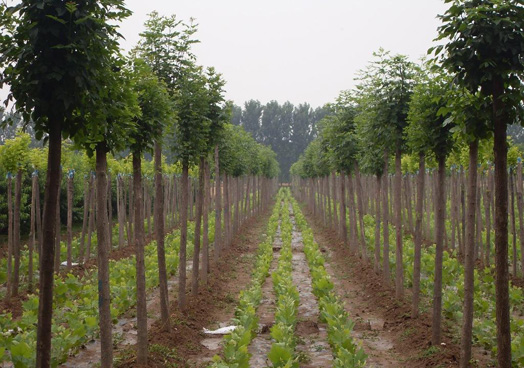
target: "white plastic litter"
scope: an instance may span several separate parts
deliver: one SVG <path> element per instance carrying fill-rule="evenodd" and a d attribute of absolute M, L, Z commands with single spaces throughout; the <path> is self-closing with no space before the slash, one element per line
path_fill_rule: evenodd
<path fill-rule="evenodd" d="M 203 330 L 205 334 L 216 335 L 225 335 L 230 333 L 235 330 L 238 326 L 226 326 L 228 327 L 224 327 L 214 330 L 209 330 L 205 328 L 203 328 Z"/>
<path fill-rule="evenodd" d="M 61 266 L 67 266 L 67 261 L 65 261 L 61 263 Z M 77 266 L 80 264 L 78 263 L 71 263 L 71 266 Z"/>

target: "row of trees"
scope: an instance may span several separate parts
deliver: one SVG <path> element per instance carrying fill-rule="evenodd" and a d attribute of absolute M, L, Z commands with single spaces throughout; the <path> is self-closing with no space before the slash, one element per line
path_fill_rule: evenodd
<path fill-rule="evenodd" d="M 432 342 L 438 346 L 441 336 L 442 294 L 442 264 L 444 245 L 446 160 L 459 141 L 469 149 L 469 168 L 477 168 L 479 140 L 493 138 L 494 175 L 493 173 L 496 283 L 497 354 L 499 367 L 511 367 L 511 352 L 508 249 L 508 212 L 507 125 L 521 122 L 523 65 L 521 61 L 524 54 L 523 3 L 510 1 L 484 1 L 454 0 L 446 13 L 440 17 L 444 24 L 439 29 L 439 40 L 446 43 L 429 50 L 435 55 L 434 59 L 418 67 L 404 56 L 391 54 L 382 50 L 374 54 L 375 58 L 359 75 L 360 82 L 354 91 L 344 92 L 332 107 L 333 114 L 323 121 L 319 139 L 311 144 L 293 170 L 295 174 L 311 177 L 328 175 L 331 169 L 345 175 L 354 173 L 358 177 L 361 170 L 376 177 L 378 191 L 382 187 L 384 209 L 388 208 L 387 180 L 391 158 L 394 166 L 393 189 L 393 223 L 395 227 L 395 290 L 398 297 L 404 296 L 403 280 L 402 185 L 401 157 L 407 151 L 419 158 L 415 232 L 415 245 L 414 310 L 418 309 L 417 286 L 420 270 L 422 207 L 426 158 L 432 156 L 437 168 L 435 192 L 435 236 L 436 250 L 434 270 L 433 315 Z M 465 273 L 465 293 L 461 351 L 461 366 L 468 367 L 471 357 L 471 334 L 473 318 L 473 298 L 477 196 L 477 170 L 468 170 L 464 255 Z M 388 242 L 387 225 L 389 221 L 388 213 L 384 210 L 382 220 L 385 232 L 384 248 L 387 253 Z M 384 261 L 384 273 L 389 280 L 389 265 Z M 342 201 L 340 218 L 345 218 L 345 206 Z"/>
<path fill-rule="evenodd" d="M 163 322 L 168 327 L 167 284 L 164 248 L 162 145 L 166 144 L 181 167 L 180 191 L 188 194 L 189 167 L 198 166 L 199 178 L 196 215 L 197 230 L 203 211 L 206 165 L 215 156 L 217 193 L 221 193 L 219 176 L 225 174 L 224 194 L 230 193 L 227 177 L 262 174 L 269 178 L 278 175 L 276 160 L 269 150 L 254 143 L 239 131 L 226 126 L 230 110 L 223 97 L 224 80 L 214 69 L 198 66 L 190 48 L 195 42 L 196 25 L 154 13 L 150 14 L 139 43 L 127 58 L 119 53 L 117 22 L 130 15 L 122 0 L 105 0 L 97 2 L 88 1 L 66 2 L 58 1 L 36 2 L 24 1 L 12 7 L 2 4 L 0 21 L 3 31 L 0 44 L 0 62 L 2 66 L 2 82 L 10 86 L 8 102 L 12 102 L 26 124 L 32 122 L 36 140 L 44 139 L 48 146 L 40 248 L 38 325 L 37 332 L 37 367 L 50 367 L 53 285 L 56 243 L 60 227 L 57 219 L 61 174 L 62 139 L 70 139 L 77 149 L 82 149 L 95 158 L 96 228 L 98 247 L 99 320 L 102 355 L 101 367 L 111 367 L 113 350 L 111 327 L 109 280 L 110 225 L 108 190 L 108 154 L 126 149 L 131 153 L 133 179 L 133 229 L 137 274 L 137 294 L 138 364 L 147 363 L 147 316 L 145 292 L 144 247 L 145 242 L 142 170 L 143 153 L 154 151 L 155 192 L 154 197 L 154 220 L 157 245 Z M 188 208 L 188 195 L 181 195 L 180 222 L 179 307 L 185 309 L 186 259 Z M 264 198 L 268 198 L 269 188 L 268 184 L 259 186 Z M 224 207 L 224 220 L 226 225 L 229 207 Z M 237 194 L 243 193 L 237 179 Z M 16 238 L 20 230 L 13 227 L 13 233 Z M 19 206 L 20 200 L 16 195 L 15 206 Z M 248 181 L 244 192 L 250 193 Z M 234 214 L 238 217 L 240 213 L 238 206 Z M 13 251 L 19 255 L 20 246 Z M 221 166 L 218 158 L 224 156 Z M 20 214 L 19 207 L 13 213 Z"/>
<path fill-rule="evenodd" d="M 327 110 L 324 106 L 313 109 L 307 102 L 296 106 L 288 101 L 280 105 L 277 101 L 271 101 L 264 105 L 259 100 L 248 100 L 242 106 L 232 105 L 231 123 L 242 127 L 254 137 L 256 141 L 271 147 L 277 154 L 277 159 L 282 170 L 281 181 L 285 182 L 289 181 L 289 168 L 298 158 L 312 140 L 316 137 L 318 128 L 317 123 L 326 115 Z"/>

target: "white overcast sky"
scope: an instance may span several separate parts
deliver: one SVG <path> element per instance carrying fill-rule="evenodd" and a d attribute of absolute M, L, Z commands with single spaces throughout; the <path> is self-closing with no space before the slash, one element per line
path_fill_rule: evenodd
<path fill-rule="evenodd" d="M 264 103 L 274 99 L 282 103 L 288 100 L 295 104 L 308 102 L 315 107 L 334 100 L 340 91 L 354 86 L 356 72 L 364 67 L 372 57 L 372 52 L 382 47 L 395 53 L 407 54 L 414 62 L 424 55 L 437 34 L 440 21 L 435 17 L 447 9 L 443 0 L 206 0 L 127 0 L 126 5 L 134 14 L 121 25 L 121 31 L 126 39 L 121 45 L 127 50 L 137 42 L 148 13 L 155 10 L 164 15 L 176 14 L 179 19 L 186 21 L 192 16 L 200 26 L 196 36 L 201 42 L 193 48 L 199 64 L 206 66 L 214 66 L 226 79 L 226 98 L 240 104 L 249 99 L 257 99 Z"/>

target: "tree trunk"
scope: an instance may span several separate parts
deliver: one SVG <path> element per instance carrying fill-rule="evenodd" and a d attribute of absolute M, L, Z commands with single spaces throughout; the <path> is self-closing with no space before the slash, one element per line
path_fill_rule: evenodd
<path fill-rule="evenodd" d="M 59 187 L 58 191 L 56 211 L 57 211 L 56 216 L 57 220 L 56 221 L 55 253 L 55 261 L 54 265 L 55 273 L 57 273 L 60 271 L 61 253 L 61 226 L 60 203 L 60 196 L 62 176 L 62 168 L 60 168 L 59 175 Z"/>
<path fill-rule="evenodd" d="M 68 174 L 67 187 L 67 270 L 69 271 L 71 267 L 72 263 L 72 242 L 73 236 L 72 232 L 73 214 L 73 206 L 74 184 L 74 170 L 69 170 Z"/>
<path fill-rule="evenodd" d="M 438 167 L 436 191 L 435 196 L 436 200 L 435 227 L 435 239 L 436 243 L 434 284 L 433 303 L 432 330 L 432 344 L 439 347 L 441 339 L 442 296 L 442 284 L 443 260 L 445 225 L 446 206 L 445 199 L 445 162 L 446 158 L 444 156 L 438 158 Z"/>
<path fill-rule="evenodd" d="M 14 269 L 14 277 L 12 291 L 13 297 L 18 295 L 20 279 L 20 262 L 21 252 L 20 229 L 21 199 L 22 175 L 22 171 L 20 168 L 17 173 L 15 187 L 14 219 L 13 233 Z"/>
<path fill-rule="evenodd" d="M 83 222 L 81 235 L 80 240 L 79 250 L 78 257 L 79 263 L 83 263 L 85 248 L 85 239 L 87 232 L 88 223 L 89 215 L 90 202 L 91 188 L 91 174 L 88 174 L 88 178 L 85 183 L 84 188 L 84 197 L 83 218 Z"/>
<path fill-rule="evenodd" d="M 355 175 L 356 185 L 357 201 L 359 220 L 359 226 L 361 241 L 361 250 L 364 262 L 367 263 L 368 260 L 366 240 L 364 226 L 364 217 L 363 198 L 363 193 L 360 173 L 359 168 L 357 163 L 355 163 Z"/>
<path fill-rule="evenodd" d="M 225 249 L 229 248 L 231 240 L 231 220 L 230 211 L 231 207 L 230 200 L 230 176 L 227 174 L 225 174 L 224 179 L 224 184 L 223 188 L 225 196 L 224 209 L 224 217 L 225 239 L 224 246 L 225 244 Z"/>
<path fill-rule="evenodd" d="M 108 170 L 107 172 L 107 209 L 108 217 L 109 239 L 109 250 L 111 251 L 113 248 L 113 239 L 112 235 L 113 223 L 113 218 L 112 197 L 112 191 L 111 176 Z"/>
<path fill-rule="evenodd" d="M 7 274 L 7 289 L 6 298 L 8 301 L 12 294 L 13 278 L 13 251 L 14 245 L 13 222 L 13 209 L 12 186 L 12 174 L 8 172 L 7 177 L 8 218 L 8 251 Z"/>
<path fill-rule="evenodd" d="M 380 233 L 381 223 L 381 214 L 380 209 L 381 203 L 380 199 L 381 193 L 381 183 L 382 179 L 381 175 L 377 175 L 376 179 L 377 183 L 376 188 L 375 214 L 375 241 L 374 264 L 374 270 L 377 275 L 380 271 L 380 239 L 381 231 Z"/>
<path fill-rule="evenodd" d="M 344 173 L 340 173 L 340 236 L 344 243 L 345 244 L 347 244 L 347 233 L 346 212 L 346 206 L 345 183 L 345 179 L 344 181 L 345 176 Z"/>
<path fill-rule="evenodd" d="M 475 259 L 474 255 L 475 241 L 474 237 L 477 194 L 476 188 L 477 178 L 478 144 L 478 140 L 475 140 L 469 144 L 469 164 L 467 202 L 467 213 L 465 251 L 464 288 L 463 321 L 461 339 L 461 349 L 460 366 L 465 368 L 470 366 L 472 337 L 472 329 L 474 305 L 474 267 Z"/>
<path fill-rule="evenodd" d="M 517 246 L 516 231 L 515 208 L 515 189 L 514 180 L 513 169 L 510 169 L 510 182 L 511 204 L 510 214 L 511 218 L 511 223 L 512 241 L 513 255 L 512 264 L 513 276 L 517 278 Z"/>
<path fill-rule="evenodd" d="M 412 318 L 417 318 L 419 311 L 420 289 L 421 263 L 422 237 L 423 204 L 424 198 L 425 160 L 425 156 L 422 151 L 419 155 L 419 172 L 417 178 L 417 199 L 415 212 L 416 212 L 414 239 L 414 256 L 413 279 L 413 283 L 412 310 L 411 314 Z"/>
<path fill-rule="evenodd" d="M 40 279 L 39 298 L 36 355 L 36 368 L 50 368 L 51 346 L 51 333 L 53 309 L 53 292 L 54 276 L 53 272 L 55 231 L 56 231 L 56 209 L 60 176 L 61 144 L 61 121 L 50 118 L 48 123 L 50 128 L 49 135 L 49 143 L 45 195 L 44 202 L 43 225 L 43 235 L 42 250 L 40 256 Z"/>
<path fill-rule="evenodd" d="M 497 347 L 498 345 L 497 356 L 498 364 L 499 368 L 511 367 L 511 344 L 510 323 L 508 253 L 508 196 L 507 153 L 507 140 L 506 131 L 507 123 L 505 113 L 505 107 L 502 97 L 503 97 L 504 85 L 501 78 L 496 78 L 493 82 L 494 91 L 493 96 L 494 136 L 495 189 L 495 250 L 496 278 L 495 282 L 496 296 Z"/>
<path fill-rule="evenodd" d="M 199 281 L 200 263 L 199 265 L 201 251 L 200 247 L 201 241 L 201 233 L 203 201 L 204 191 L 204 158 L 201 156 L 199 164 L 199 173 L 197 193 L 196 204 L 196 216 L 195 220 L 194 241 L 193 261 L 192 270 L 192 295 L 197 297 L 198 293 Z M 237 203 L 237 210 L 238 208 L 238 201 Z"/>
<path fill-rule="evenodd" d="M 161 322 L 164 330 L 170 332 L 169 306 L 168 291 L 167 274 L 165 254 L 165 231 L 164 202 L 162 166 L 162 150 L 160 141 L 158 138 L 155 143 L 154 150 L 155 187 L 154 222 L 155 237 L 157 245 L 157 252 L 159 279 L 160 297 L 159 304 L 160 302 Z"/>
<path fill-rule="evenodd" d="M 145 243 L 144 222 L 143 210 L 141 160 L 140 154 L 133 153 L 133 176 L 134 198 L 134 224 L 136 261 L 137 305 L 137 364 L 146 366 L 148 358 L 147 316 L 146 293 L 146 288 L 144 250 Z"/>
<path fill-rule="evenodd" d="M 107 149 L 105 144 L 99 143 L 96 152 L 96 174 L 97 208 L 98 212 L 96 222 L 98 246 L 98 291 L 99 321 L 101 349 L 101 368 L 112 368 L 113 358 L 112 325 L 110 305 L 111 307 L 109 267 L 109 259 L 110 243 L 109 245 L 110 232 L 108 220 L 107 203 L 107 158 L 106 153 Z"/>
<path fill-rule="evenodd" d="M 348 190 L 349 202 L 348 202 L 350 222 L 350 249 L 356 254 L 358 254 L 359 246 L 357 230 L 356 210 L 355 199 L 355 193 L 353 179 L 351 174 L 347 175 L 348 186 Z"/>
<path fill-rule="evenodd" d="M 383 276 L 386 284 L 389 285 L 391 281 L 390 280 L 389 250 L 389 216 L 388 193 L 388 156 L 385 152 L 384 159 L 384 173 L 382 178 L 383 180 L 383 206 L 383 244 Z"/>
<path fill-rule="evenodd" d="M 181 189 L 182 193 L 180 213 L 181 221 L 180 227 L 181 231 L 180 241 L 179 262 L 179 280 L 178 303 L 180 311 L 185 311 L 186 307 L 186 274 L 187 240 L 188 212 L 188 196 L 185 194 L 188 193 L 188 163 L 184 161 L 182 168 Z"/>
<path fill-rule="evenodd" d="M 401 150 L 397 149 L 395 157 L 395 167 L 396 171 L 395 176 L 394 190 L 395 198 L 395 216 L 396 238 L 396 260 L 395 264 L 396 274 L 395 283 L 396 297 L 400 299 L 404 296 L 403 278 L 403 253 L 402 230 L 402 215 L 401 192 L 401 183 L 402 179 L 401 166 Z M 443 196 L 440 200 L 444 200 Z"/>
<path fill-rule="evenodd" d="M 524 205 L 522 189 L 523 191 L 522 166 L 522 162 L 519 157 L 519 161 L 517 169 L 517 202 L 519 221 L 519 232 L 521 255 L 521 276 L 524 277 L 524 213 L 523 215 L 524 209 Z M 487 209 L 486 214 L 490 213 Z M 489 233 L 489 226 L 487 230 Z M 488 218 L 488 215 L 485 216 Z"/>
<path fill-rule="evenodd" d="M 338 229 L 339 227 L 338 222 L 339 224 L 338 218 L 337 203 L 337 199 L 336 178 L 336 174 L 334 170 L 331 175 L 332 179 L 332 183 L 333 203 L 333 229 Z"/>
<path fill-rule="evenodd" d="M 85 264 L 90 258 L 91 252 L 92 236 L 94 228 L 95 218 L 95 205 L 96 201 L 95 194 L 94 176 L 92 174 L 90 184 L 90 190 L 91 194 L 90 195 L 89 212 L 88 231 L 88 235 L 86 251 L 84 262 Z"/>
<path fill-rule="evenodd" d="M 35 220 L 37 214 L 36 209 L 36 198 L 39 194 L 38 189 L 38 180 L 37 171 L 35 170 L 32 175 L 32 190 L 31 207 L 30 224 L 29 245 L 28 250 L 29 254 L 28 267 L 28 293 L 31 293 L 33 290 L 33 253 L 35 242 Z"/>
<path fill-rule="evenodd" d="M 202 256 L 202 270 L 201 279 L 203 284 L 206 285 L 208 281 L 209 265 L 209 223 L 208 219 L 209 215 L 210 191 L 210 174 L 209 165 L 206 159 L 204 163 L 204 176 L 203 215 L 203 225 Z"/>
<path fill-rule="evenodd" d="M 221 203 L 222 193 L 220 176 L 219 163 L 219 155 L 218 144 L 215 147 L 215 205 L 215 226 L 214 249 L 214 258 L 216 263 L 219 259 L 222 251 L 222 242 L 221 235 L 222 231 L 221 210 Z"/>

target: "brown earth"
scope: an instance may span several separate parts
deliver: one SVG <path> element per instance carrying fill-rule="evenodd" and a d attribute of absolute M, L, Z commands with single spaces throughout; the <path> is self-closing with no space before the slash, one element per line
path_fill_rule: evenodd
<path fill-rule="evenodd" d="M 442 345 L 434 348 L 431 343 L 431 315 L 427 313 L 422 313 L 419 318 L 412 319 L 409 300 L 396 300 L 394 287 L 386 285 L 382 277 L 377 275 L 373 270 L 372 264 L 365 264 L 359 257 L 352 254 L 346 246 L 340 240 L 334 231 L 313 220 L 311 214 L 304 211 L 309 224 L 314 232 L 316 240 L 324 253 L 330 255 L 326 263 L 330 263 L 334 271 L 335 283 L 340 295 L 353 312 L 350 316 L 356 322 L 355 331 L 363 331 L 364 345 L 367 354 L 379 363 L 373 366 L 406 367 L 453 367 L 458 366 L 460 347 L 446 325 L 452 322 L 446 320 L 443 325 Z M 490 358 L 485 351 L 475 348 L 474 357 L 479 367 L 492 367 Z M 384 349 L 380 347 L 381 336 L 393 343 Z M 373 324 L 366 320 L 369 315 L 374 316 L 375 320 Z"/>
<path fill-rule="evenodd" d="M 213 329 L 232 318 L 238 301 L 239 292 L 244 289 L 251 279 L 251 271 L 254 264 L 256 251 L 262 234 L 265 231 L 270 212 L 266 211 L 263 215 L 248 221 L 235 238 L 232 245 L 216 265 L 210 256 L 210 266 L 211 272 L 208 285 L 201 287 L 197 298 L 191 297 L 190 282 L 188 277 L 188 303 L 186 312 L 180 312 L 176 303 L 171 303 L 171 315 L 172 327 L 170 332 L 164 331 L 159 321 L 154 322 L 149 332 L 150 355 L 147 367 L 185 367 L 206 366 L 213 356 L 220 353 L 220 349 L 210 350 L 201 344 L 207 337 L 203 332 L 203 328 Z M 115 367 L 139 367 L 136 362 L 135 346 L 117 353 L 119 362 Z"/>

